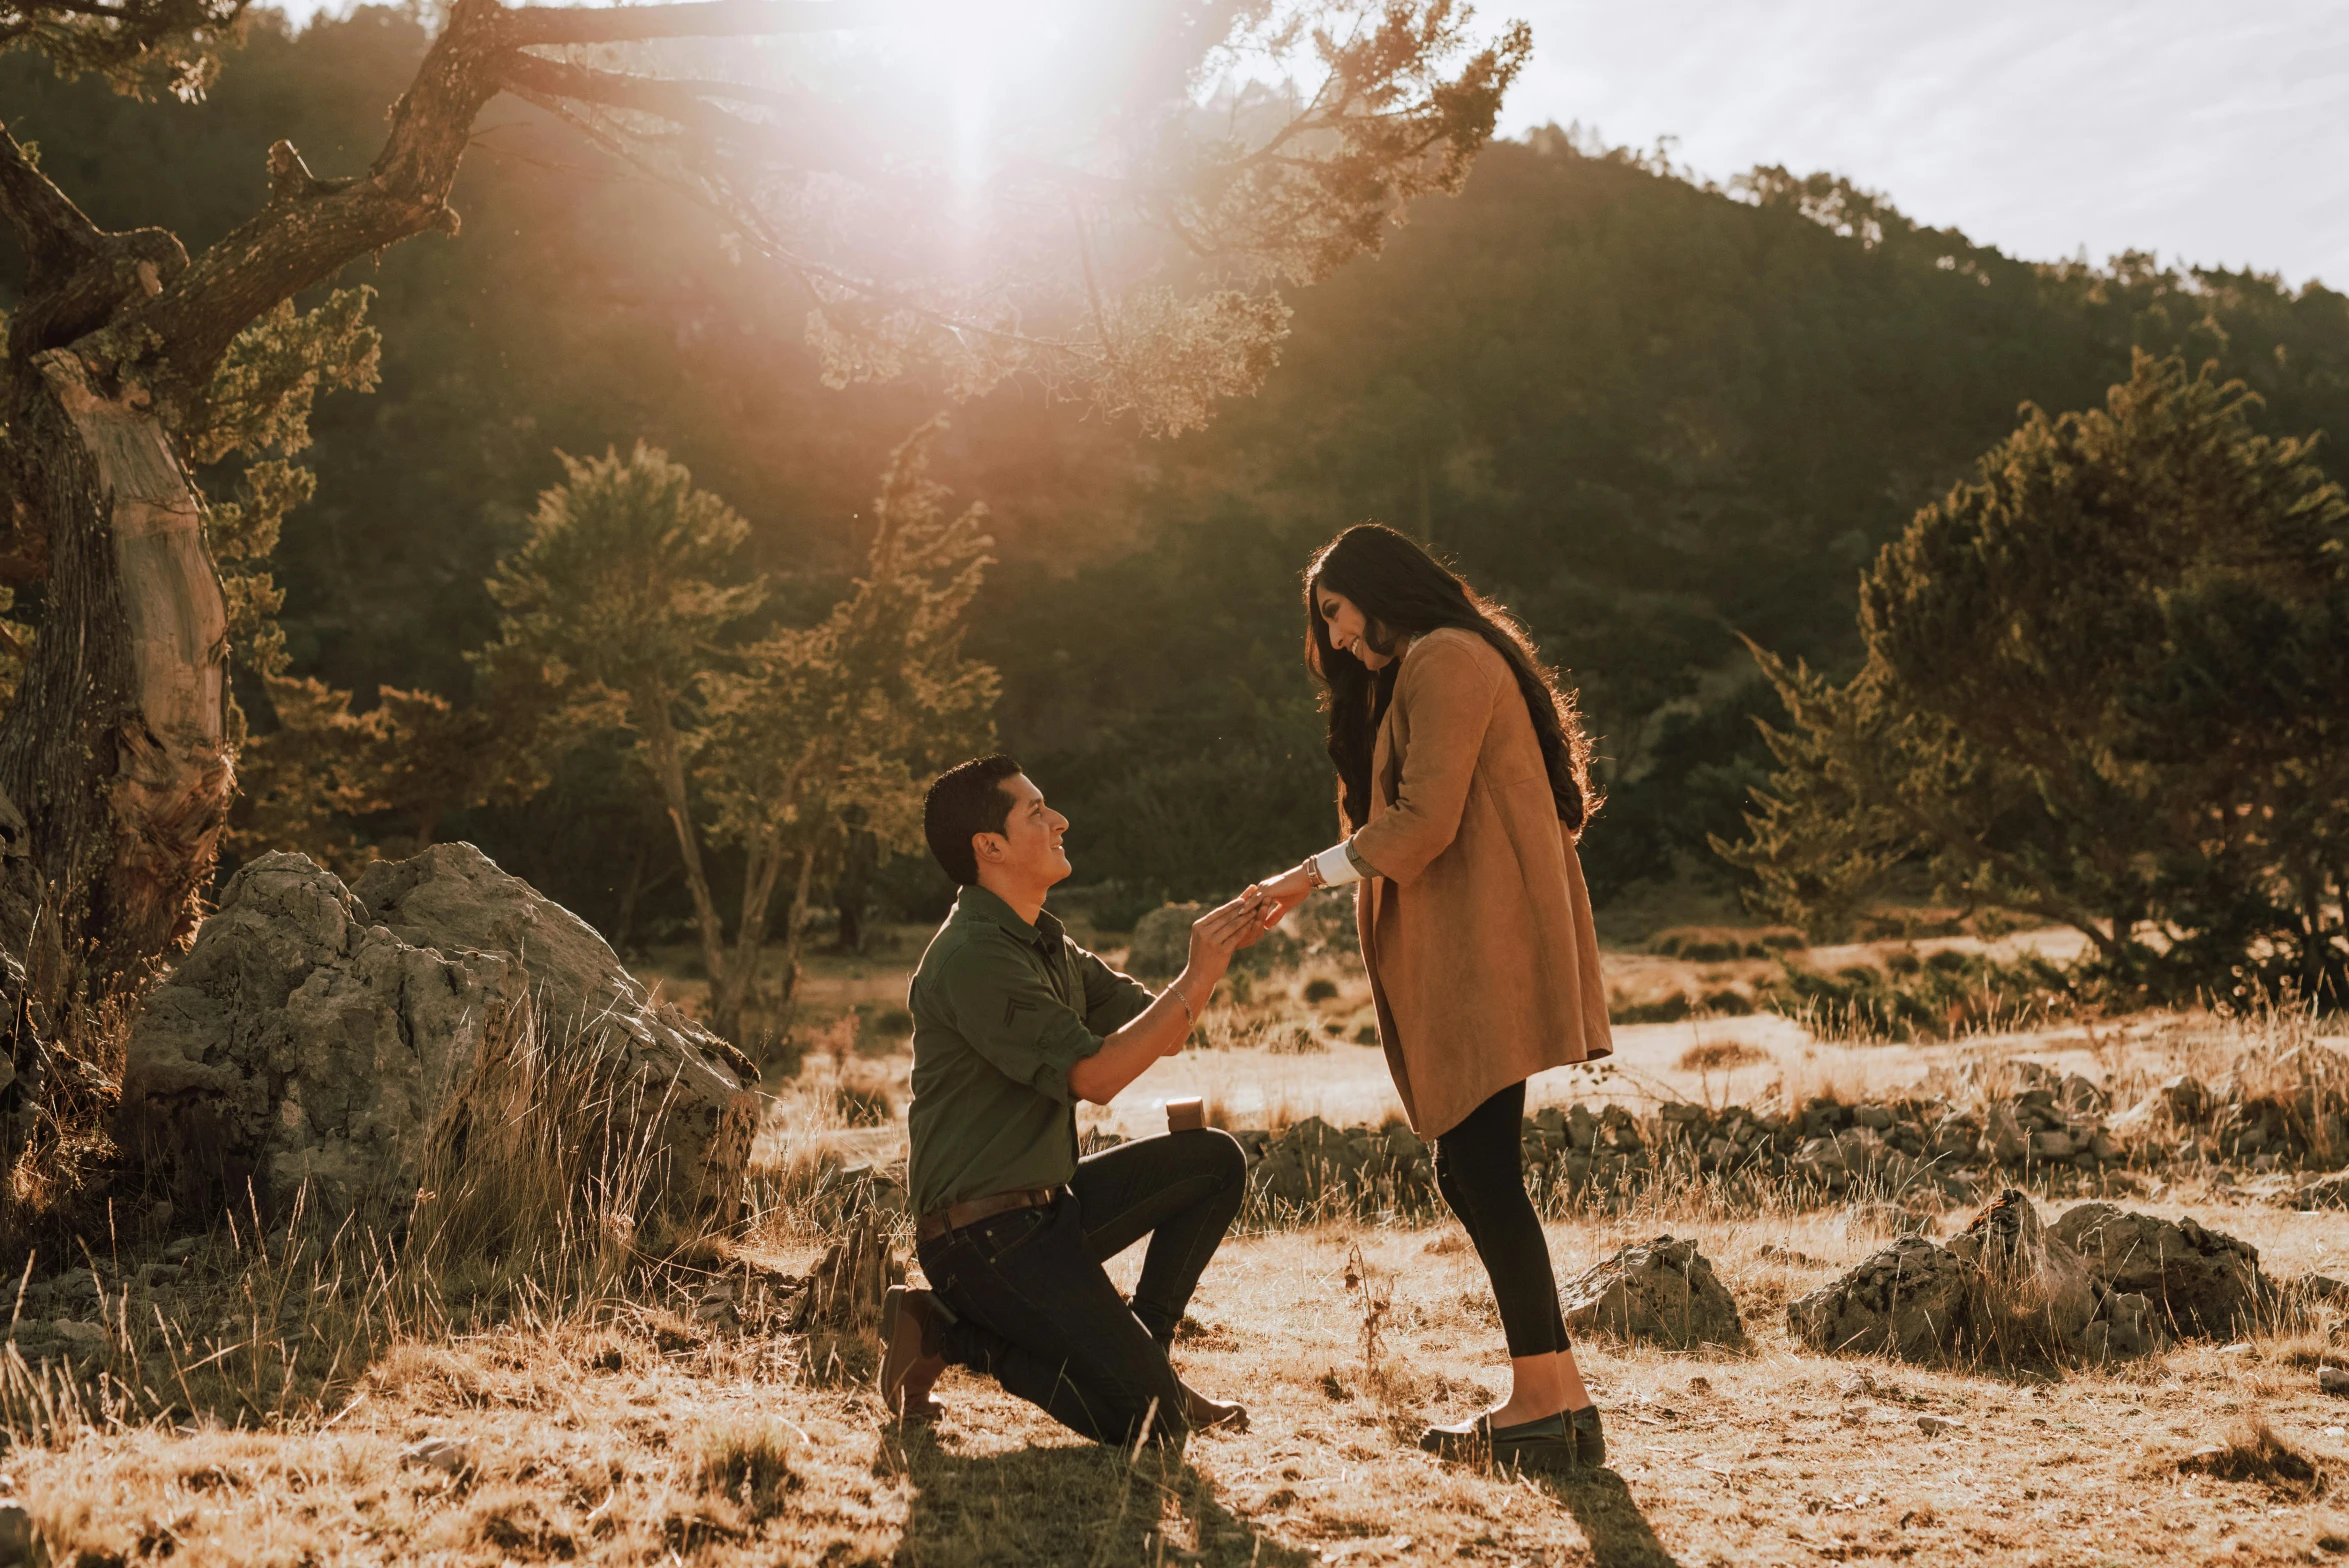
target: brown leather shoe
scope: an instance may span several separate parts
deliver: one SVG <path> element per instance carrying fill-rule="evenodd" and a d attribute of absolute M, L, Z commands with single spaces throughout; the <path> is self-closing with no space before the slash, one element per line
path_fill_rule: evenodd
<path fill-rule="evenodd" d="M 931 1387 L 947 1365 L 942 1353 L 940 1325 L 929 1291 L 893 1285 L 884 1296 L 882 1328 L 885 1347 L 878 1380 L 879 1391 L 886 1407 L 901 1419 L 917 1423 L 936 1420 L 943 1409 L 929 1397 Z"/>
<path fill-rule="evenodd" d="M 1186 1402 L 1185 1411 L 1186 1424 L 1195 1431 L 1223 1428 L 1235 1432 L 1247 1432 L 1250 1422 L 1249 1413 L 1243 1405 L 1215 1401 L 1199 1393 L 1178 1377 L 1178 1382 Z"/>

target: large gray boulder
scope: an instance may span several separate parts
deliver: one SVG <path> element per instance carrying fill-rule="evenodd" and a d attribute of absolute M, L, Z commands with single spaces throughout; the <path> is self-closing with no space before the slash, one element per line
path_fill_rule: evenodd
<path fill-rule="evenodd" d="M 1569 1329 L 1577 1333 L 1601 1332 L 1618 1338 L 1650 1342 L 1681 1350 L 1707 1343 L 1735 1348 L 1747 1341 L 1737 1303 L 1693 1242 L 1664 1235 L 1647 1242 L 1630 1245 L 1570 1281 L 1561 1292 L 1561 1308 Z"/>
<path fill-rule="evenodd" d="M 466 844 L 442 844 L 408 861 L 371 866 L 352 888 L 299 854 L 267 854 L 238 871 L 186 956 L 150 997 L 130 1033 L 120 1115 L 124 1143 L 175 1176 L 183 1213 L 246 1203 L 247 1182 L 266 1215 L 283 1215 L 306 1187 L 305 1212 L 329 1222 L 348 1214 L 394 1220 L 412 1205 L 431 1150 L 464 1133 L 469 1098 L 488 1062 L 523 1030 L 536 1029 L 559 1076 L 595 1082 L 613 1147 L 651 1156 L 645 1212 L 675 1219 L 734 1216 L 757 1113 L 757 1070 L 743 1055 L 671 1006 L 651 998 L 592 929 Z"/>
<path fill-rule="evenodd" d="M 2099 1202 L 2078 1205 L 2061 1216 L 2049 1233 L 2078 1253 L 2091 1273 L 2107 1291 L 2145 1296 L 2172 1332 L 2180 1336 L 2230 1336 L 2249 1323 L 2273 1288 L 2260 1271 L 2258 1249 L 2234 1237 L 2205 1228 L 2190 1216 L 2173 1221 Z"/>

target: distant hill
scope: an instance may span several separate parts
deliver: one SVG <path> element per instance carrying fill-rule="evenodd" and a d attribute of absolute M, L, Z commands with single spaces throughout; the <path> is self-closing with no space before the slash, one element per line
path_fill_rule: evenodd
<path fill-rule="evenodd" d="M 1324 844 L 1332 833 L 1328 772 L 1302 667 L 1297 571 L 1312 544 L 1369 516 L 1423 533 L 1517 609 L 1582 684 L 1614 796 L 1584 844 L 1600 892 L 1703 865 L 1703 832 L 1730 831 L 1759 763 L 1738 635 L 1830 665 L 1848 658 L 1857 567 L 2010 427 L 2024 399 L 2061 409 L 2099 400 L 2137 345 L 2215 359 L 2263 393 L 2271 430 L 2349 432 L 2349 302 L 2257 275 L 2167 272 L 2136 256 L 2099 268 L 2017 262 L 1832 181 L 1763 170 L 1728 193 L 1548 130 L 1488 151 L 1463 196 L 1418 207 L 1385 252 L 1296 297 L 1295 338 L 1269 388 L 1200 435 L 1157 446 L 1010 392 L 962 413 L 941 476 L 995 512 L 1004 557 L 979 607 L 974 646 L 1004 670 L 1003 737 L 1078 823 L 1072 846 L 1085 880 L 1118 876 L 1143 894 L 1211 892 Z M 377 681 L 463 691 L 461 653 L 490 625 L 481 579 L 566 451 L 646 438 L 667 446 L 752 520 L 762 567 L 792 570 L 811 605 L 845 572 L 883 454 L 932 404 L 921 391 L 826 393 L 798 339 L 805 307 L 752 262 L 736 263 L 707 215 L 621 172 L 531 110 L 493 108 L 456 194 L 462 237 L 413 241 L 346 279 L 376 286 L 387 374 L 377 395 L 327 399 L 316 418 L 319 498 L 289 525 L 278 563 L 297 668 L 367 692 Z M 161 222 L 201 246 L 263 199 L 262 149 L 288 135 L 322 175 L 359 172 L 425 40 L 407 13 L 374 8 L 294 34 L 264 18 L 205 106 L 138 105 L 7 62 L 0 101 L 64 187 L 110 227 Z M 478 813 L 462 830 L 593 917 L 611 896 L 609 868 L 577 864 L 578 825 L 511 811 Z"/>

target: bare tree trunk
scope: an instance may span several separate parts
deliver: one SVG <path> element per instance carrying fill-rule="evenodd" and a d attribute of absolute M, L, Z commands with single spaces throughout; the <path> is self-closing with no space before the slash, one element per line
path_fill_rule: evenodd
<path fill-rule="evenodd" d="M 611 936 L 612 945 L 617 955 L 625 961 L 631 948 L 636 904 L 642 888 L 647 856 L 643 836 L 631 834 L 629 838 L 628 869 L 619 892 Z"/>
<path fill-rule="evenodd" d="M 735 949 L 729 960 L 726 986 L 712 989 L 715 1001 L 710 1027 L 722 1037 L 739 1043 L 742 1020 L 756 982 L 762 948 L 766 938 L 772 894 L 784 858 L 780 827 L 771 827 L 752 845 L 746 868 L 744 893 Z"/>
<path fill-rule="evenodd" d="M 231 796 L 232 770 L 225 743 L 226 609 L 220 580 L 203 539 L 197 502 L 159 417 L 139 399 L 107 396 L 92 386 L 84 363 L 68 351 L 40 354 L 37 385 L 20 380 L 15 444 L 19 479 L 35 491 L 19 498 L 47 515 L 48 590 L 43 629 L 16 700 L 0 723 L 0 785 L 25 813 L 69 953 L 86 955 L 85 977 L 100 989 L 129 980 L 181 942 L 193 926 Z"/>
<path fill-rule="evenodd" d="M 702 860 L 697 831 L 692 820 L 679 740 L 670 717 L 666 693 L 655 691 L 645 704 L 647 729 L 667 812 L 676 834 L 691 896 L 695 907 L 701 950 L 713 1002 L 722 997 L 725 973 L 721 925 Z"/>
<path fill-rule="evenodd" d="M 793 898 L 787 918 L 783 956 L 782 1000 L 786 1020 L 796 1003 L 797 986 L 801 978 L 800 964 L 808 915 L 812 876 L 819 846 L 811 845 L 801 856 Z"/>

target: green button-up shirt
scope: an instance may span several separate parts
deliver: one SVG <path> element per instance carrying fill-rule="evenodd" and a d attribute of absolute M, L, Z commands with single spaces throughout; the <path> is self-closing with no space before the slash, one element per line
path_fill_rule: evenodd
<path fill-rule="evenodd" d="M 1154 993 L 1070 940 L 1057 918 L 1045 911 L 1030 925 L 993 893 L 975 885 L 963 887 L 957 905 L 931 942 L 910 985 L 909 1006 L 914 1020 L 909 1179 L 917 1214 L 1000 1193 L 1057 1186 L 1073 1176 L 1079 1156 L 1069 1069 L 1101 1048 L 1103 1038 L 1147 1010 Z"/>

